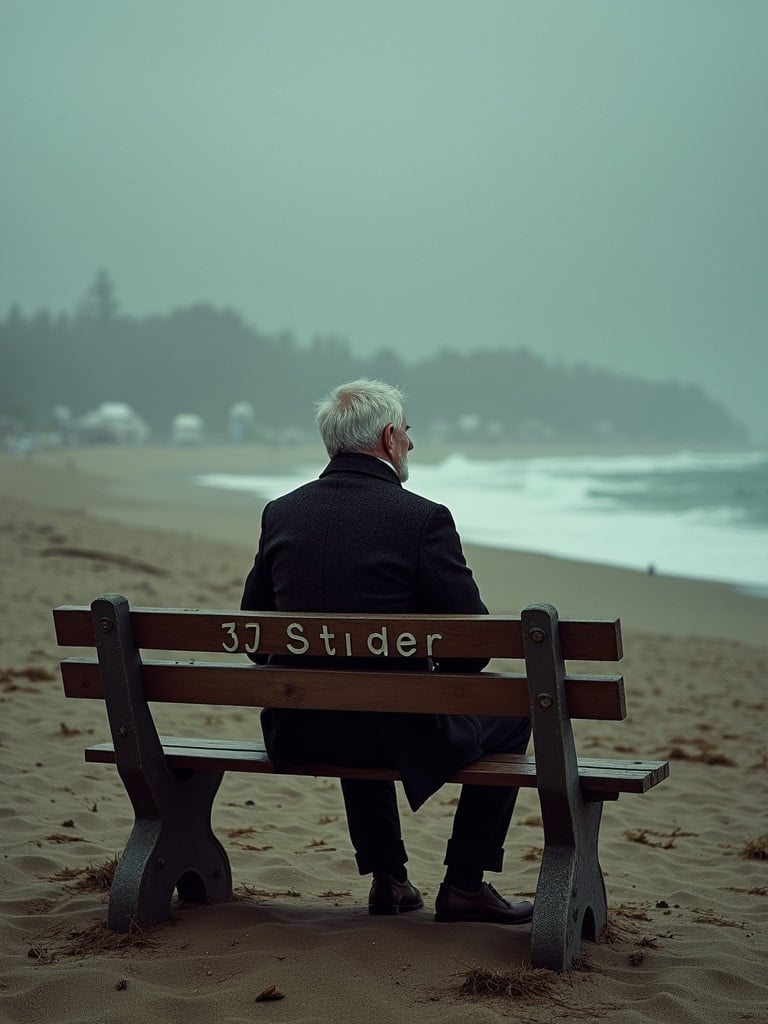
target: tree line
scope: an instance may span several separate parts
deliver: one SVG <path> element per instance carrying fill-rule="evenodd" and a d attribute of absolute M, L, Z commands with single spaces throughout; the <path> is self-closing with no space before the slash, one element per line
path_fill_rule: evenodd
<path fill-rule="evenodd" d="M 65 405 L 78 417 L 106 400 L 129 403 L 159 437 L 167 436 L 170 419 L 180 411 L 200 414 L 212 435 L 224 434 L 227 412 L 236 401 L 253 405 L 256 436 L 314 435 L 313 403 L 337 383 L 361 376 L 378 377 L 404 387 L 417 414 L 421 437 L 426 429 L 435 439 L 580 441 L 595 439 L 639 442 L 732 444 L 747 441 L 745 426 L 698 386 L 674 381 L 662 383 L 578 364 L 548 361 L 525 348 L 490 348 L 461 352 L 449 348 L 407 365 L 396 352 L 384 349 L 367 358 L 354 354 L 346 340 L 322 335 L 301 346 L 290 332 L 267 334 L 245 323 L 238 313 L 201 304 L 145 317 L 121 316 L 110 277 L 99 272 L 76 311 L 72 315 L 42 310 L 26 317 L 16 305 L 0 323 L 0 416 L 28 430 L 50 429 L 53 408 Z"/>

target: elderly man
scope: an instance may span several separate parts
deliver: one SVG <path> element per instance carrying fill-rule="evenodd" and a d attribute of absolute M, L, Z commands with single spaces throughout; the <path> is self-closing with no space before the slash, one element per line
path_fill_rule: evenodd
<path fill-rule="evenodd" d="M 268 503 L 263 512 L 258 552 L 245 584 L 241 608 L 248 610 L 391 613 L 487 614 L 448 509 L 402 487 L 408 476 L 408 454 L 413 448 L 400 390 L 382 382 L 362 379 L 339 386 L 317 406 L 317 421 L 330 461 L 318 479 Z M 416 811 L 451 775 L 488 752 L 524 753 L 530 734 L 530 720 L 462 715 L 387 714 L 265 708 L 261 713 L 265 742 L 274 765 L 320 761 L 360 767 L 396 766 L 411 808 Z M 531 920 L 533 906 L 528 902 L 509 903 L 482 879 L 485 870 L 501 871 L 504 844 L 517 793 L 513 788 L 464 786 L 461 793 L 445 855 L 446 874 L 437 896 L 434 915 L 438 921 L 483 921 L 515 924 Z M 408 879 L 394 784 L 388 781 L 343 779 L 341 783 L 350 835 L 360 873 L 374 875 L 368 903 L 371 914 L 395 914 L 424 906 L 419 891 Z M 487 662 L 423 659 L 417 666 L 411 658 L 406 667 L 428 671 L 481 671 Z M 346 667 L 370 667 L 371 659 L 343 658 Z M 301 666 L 322 665 L 322 659 L 300 658 Z M 291 656 L 271 659 L 291 664 Z"/>

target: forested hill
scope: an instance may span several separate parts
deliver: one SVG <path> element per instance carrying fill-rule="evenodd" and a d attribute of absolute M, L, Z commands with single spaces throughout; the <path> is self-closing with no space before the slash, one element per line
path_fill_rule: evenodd
<path fill-rule="evenodd" d="M 553 364 L 524 348 L 441 352 L 417 362 L 403 362 L 393 351 L 382 351 L 368 359 L 355 355 L 345 341 L 322 336 L 302 347 L 288 334 L 268 335 L 245 324 L 238 314 L 200 305 L 142 319 L 118 315 L 110 291 L 97 283 L 75 316 L 40 313 L 27 317 L 14 308 L 0 324 L 0 419 L 30 431 L 52 429 L 52 409 L 64 406 L 77 418 L 106 401 L 128 403 L 150 426 L 155 437 L 167 437 L 173 415 L 194 412 L 203 418 L 209 438 L 225 434 L 228 412 L 235 402 L 252 404 L 256 437 L 298 437 L 313 430 L 313 403 L 335 384 L 361 376 L 380 377 L 405 388 L 420 437 L 472 440 L 605 440 L 697 444 L 728 444 L 746 441 L 745 427 L 698 387 L 676 382 L 658 383 L 580 365 Z"/>

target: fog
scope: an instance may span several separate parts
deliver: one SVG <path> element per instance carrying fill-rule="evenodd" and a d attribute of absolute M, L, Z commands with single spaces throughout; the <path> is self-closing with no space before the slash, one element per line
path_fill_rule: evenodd
<path fill-rule="evenodd" d="M 3 130 L 0 184 L 0 316 L 10 308 L 73 310 L 99 267 L 109 270 L 124 312 L 141 316 L 203 301 L 235 310 L 264 331 L 291 330 L 301 342 L 318 334 L 342 336 L 361 355 L 388 347 L 411 359 L 439 350 L 527 346 L 539 356 L 699 384 L 748 424 L 756 441 L 768 441 L 766 326 L 768 322 L 768 61 L 768 5 L 762 0 L 559 0 L 381 0 L 129 0 L 4 0 L 0 8 L 0 121 Z"/>

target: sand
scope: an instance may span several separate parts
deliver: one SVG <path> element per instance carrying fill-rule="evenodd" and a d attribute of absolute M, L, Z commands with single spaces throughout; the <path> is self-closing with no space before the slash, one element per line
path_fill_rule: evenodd
<path fill-rule="evenodd" d="M 431 913 L 457 789 L 447 786 L 415 816 L 401 803 L 411 876 L 425 894 L 425 910 L 400 918 L 371 918 L 366 913 L 367 881 L 356 874 L 336 782 L 227 775 L 215 805 L 214 825 L 231 855 L 236 898 L 228 904 L 199 908 L 177 906 L 170 922 L 130 937 L 114 937 L 104 929 L 109 871 L 131 828 L 131 809 L 114 768 L 83 763 L 82 747 L 108 735 L 103 708 L 63 698 L 58 664 L 50 611 L 56 604 L 87 604 L 101 592 L 124 592 L 133 605 L 236 607 L 257 537 L 259 504 L 241 495 L 200 491 L 188 483 L 194 471 L 272 469 L 288 461 L 323 464 L 320 450 L 278 452 L 253 447 L 185 450 L 92 448 L 18 460 L 0 455 L 0 735 L 2 847 L 0 1022 L 252 1022 L 470 1022 L 580 1020 L 686 1022 L 768 1021 L 768 753 L 765 742 L 768 602 L 723 586 L 467 546 L 466 552 L 488 605 L 496 612 L 517 613 L 529 601 L 550 600 L 564 616 L 622 616 L 629 718 L 623 724 L 579 723 L 578 748 L 601 755 L 670 757 L 671 779 L 643 797 L 626 796 L 605 808 L 600 850 L 609 896 L 609 930 L 603 943 L 586 945 L 580 971 L 542 977 L 527 971 L 529 927 L 435 924 Z M 509 836 L 503 873 L 489 878 L 508 897 L 534 893 L 542 843 L 536 792 L 522 792 Z M 164 708 L 158 716 L 167 732 L 258 737 L 258 715 L 231 708 Z M 501 993 L 462 992 L 462 982 L 485 979 Z M 258 1000 L 273 988 L 282 998 Z"/>

